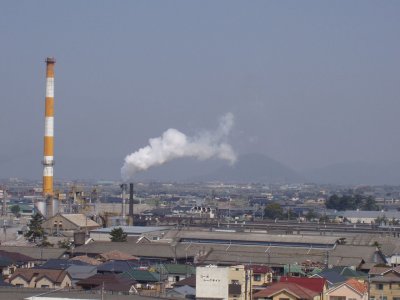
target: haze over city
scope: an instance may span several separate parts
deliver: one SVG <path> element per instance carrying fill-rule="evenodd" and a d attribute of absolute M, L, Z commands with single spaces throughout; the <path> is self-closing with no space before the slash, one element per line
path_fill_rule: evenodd
<path fill-rule="evenodd" d="M 396 1 L 250 1 L 173 1 L 114 2 L 110 1 L 60 2 L 1 1 L 0 6 L 0 34 L 2 38 L 0 78 L 2 85 L 0 92 L 1 109 L 0 126 L 0 177 L 42 178 L 44 86 L 45 57 L 56 57 L 55 84 L 55 178 L 103 178 L 118 179 L 126 156 L 147 145 L 149 139 L 159 137 L 169 128 L 174 128 L 191 137 L 218 127 L 218 118 L 231 111 L 235 118 L 234 126 L 225 140 L 239 156 L 255 153 L 264 155 L 283 164 L 304 180 L 313 180 L 324 171 L 314 170 L 334 164 L 329 173 L 352 169 L 355 173 L 348 181 L 373 170 L 377 171 L 368 183 L 398 183 L 397 170 L 400 163 L 400 139 L 398 135 L 399 91 L 400 3 Z M 199 178 L 229 164 L 222 160 L 199 161 L 189 158 L 140 174 L 139 178 Z"/>

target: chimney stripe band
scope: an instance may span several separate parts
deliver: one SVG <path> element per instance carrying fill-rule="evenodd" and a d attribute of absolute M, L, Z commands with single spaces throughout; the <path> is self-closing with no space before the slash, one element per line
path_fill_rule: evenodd
<path fill-rule="evenodd" d="M 47 78 L 46 83 L 46 97 L 51 98 L 55 97 L 54 96 L 54 78 Z"/>
<path fill-rule="evenodd" d="M 54 117 L 46 117 L 45 120 L 45 136 L 48 137 L 53 137 L 54 135 Z"/>

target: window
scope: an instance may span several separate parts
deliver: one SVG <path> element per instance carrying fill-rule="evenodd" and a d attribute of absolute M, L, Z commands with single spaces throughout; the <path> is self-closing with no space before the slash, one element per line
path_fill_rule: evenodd
<path fill-rule="evenodd" d="M 181 281 L 180 280 L 180 276 L 175 276 L 175 282 Z"/>
<path fill-rule="evenodd" d="M 239 285 L 239 283 L 240 285 L 239 280 L 231 280 L 231 284 L 235 284 Z"/>
<path fill-rule="evenodd" d="M 49 285 L 41 285 L 42 288 L 49 288 Z"/>
<path fill-rule="evenodd" d="M 346 300 L 346 297 L 344 296 L 331 296 L 330 295 L 329 300 Z"/>
<path fill-rule="evenodd" d="M 376 289 L 379 290 L 383 290 L 383 284 L 376 284 Z"/>
<path fill-rule="evenodd" d="M 371 300 L 375 300 L 375 296 L 371 296 L 370 299 Z"/>
<path fill-rule="evenodd" d="M 254 274 L 253 276 L 253 280 L 256 281 L 261 281 L 261 274 Z"/>
<path fill-rule="evenodd" d="M 14 286 L 19 287 L 24 287 L 24 285 L 22 284 L 17 284 Z"/>

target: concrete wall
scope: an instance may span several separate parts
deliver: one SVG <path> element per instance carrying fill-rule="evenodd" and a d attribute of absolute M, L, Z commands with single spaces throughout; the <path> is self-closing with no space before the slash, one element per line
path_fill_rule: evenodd
<path fill-rule="evenodd" d="M 196 298 L 208 298 L 228 300 L 228 282 L 229 268 L 226 267 L 209 266 L 205 267 L 196 267 Z"/>

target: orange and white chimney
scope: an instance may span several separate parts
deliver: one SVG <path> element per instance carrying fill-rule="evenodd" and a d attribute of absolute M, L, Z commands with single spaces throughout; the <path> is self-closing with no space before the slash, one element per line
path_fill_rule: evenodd
<path fill-rule="evenodd" d="M 54 154 L 54 71 L 55 59 L 50 57 L 46 58 L 46 87 L 45 110 L 45 128 L 44 141 L 43 178 L 43 196 L 53 196 L 53 176 Z"/>

